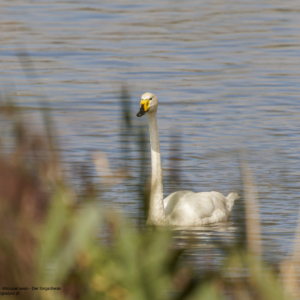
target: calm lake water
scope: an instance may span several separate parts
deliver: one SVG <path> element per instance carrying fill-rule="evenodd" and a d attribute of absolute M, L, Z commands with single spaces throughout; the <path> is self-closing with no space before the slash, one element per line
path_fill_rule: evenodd
<path fill-rule="evenodd" d="M 88 176 L 100 186 L 101 182 L 92 163 L 92 154 L 102 150 L 114 171 L 127 165 L 131 178 L 105 189 L 101 197 L 112 207 L 126 211 L 127 217 L 136 222 L 141 214 L 138 191 L 141 156 L 134 134 L 124 128 L 120 95 L 121 87 L 126 86 L 131 98 L 130 112 L 134 133 L 141 129 L 148 130 L 147 118 L 136 118 L 141 95 L 148 90 L 155 93 L 159 101 L 158 122 L 164 173 L 164 191 L 166 195 L 179 188 L 200 191 L 216 190 L 226 194 L 232 190 L 243 191 L 238 152 L 244 148 L 248 163 L 256 182 L 259 195 L 263 251 L 267 260 L 277 262 L 291 254 L 299 210 L 300 150 L 300 29 L 299 6 L 296 1 L 172 1 L 155 1 L 150 4 L 138 4 L 134 1 L 114 1 L 104 4 L 97 1 L 2 1 L 0 5 L 1 15 L 0 25 L 1 55 L 0 79 L 2 90 L 13 93 L 19 106 L 28 108 L 23 116 L 36 130 L 40 130 L 41 119 L 37 109 L 42 99 L 50 107 L 68 176 L 76 186 L 77 176 L 71 169 L 83 162 L 91 167 Z M 242 223 L 243 197 L 234 207 L 231 222 L 218 226 L 177 232 L 175 242 L 185 246 L 188 237 L 192 236 L 193 242 L 186 256 L 200 268 L 203 264 L 218 265 L 223 257 L 213 242 L 222 240 L 230 243 L 240 238 L 239 229 Z M 26 50 L 38 75 L 26 77 L 17 54 Z M 149 174 L 149 150 L 145 170 Z M 128 145 L 121 141 L 127 137 Z"/>

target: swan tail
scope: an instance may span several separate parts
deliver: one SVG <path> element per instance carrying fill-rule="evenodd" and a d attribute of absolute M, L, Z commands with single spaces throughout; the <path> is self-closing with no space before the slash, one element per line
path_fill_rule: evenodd
<path fill-rule="evenodd" d="M 237 192 L 233 192 L 229 193 L 226 197 L 227 203 L 226 201 L 226 206 L 227 210 L 231 213 L 233 205 L 234 205 L 235 200 L 239 199 L 240 197 Z"/>

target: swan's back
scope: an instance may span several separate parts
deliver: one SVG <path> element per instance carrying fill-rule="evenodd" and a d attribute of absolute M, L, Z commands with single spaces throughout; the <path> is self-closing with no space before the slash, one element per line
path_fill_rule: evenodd
<path fill-rule="evenodd" d="M 174 225 L 199 226 L 212 223 L 220 222 L 224 222 L 229 220 L 234 202 L 238 197 L 238 193 L 231 193 L 226 197 L 220 193 L 215 191 L 207 192 L 195 193 L 191 191 L 179 191 L 171 194 L 164 199 L 164 204 L 165 214 L 169 224 Z"/>

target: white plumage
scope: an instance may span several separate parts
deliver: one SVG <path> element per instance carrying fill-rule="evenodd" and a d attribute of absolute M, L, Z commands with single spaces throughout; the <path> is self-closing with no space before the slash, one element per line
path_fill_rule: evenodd
<path fill-rule="evenodd" d="M 151 93 L 144 93 L 141 98 L 140 110 L 137 116 L 140 117 L 146 113 L 148 118 L 151 147 L 151 162 L 152 170 L 151 179 L 150 202 L 149 212 L 147 224 L 154 225 L 199 226 L 208 224 L 228 221 L 230 217 L 235 200 L 239 198 L 238 193 L 231 193 L 225 197 L 221 193 L 213 191 L 207 192 L 195 193 L 191 191 L 182 191 L 174 192 L 163 200 L 163 183 L 158 131 L 157 124 L 157 114 L 158 102 L 156 96 Z"/>

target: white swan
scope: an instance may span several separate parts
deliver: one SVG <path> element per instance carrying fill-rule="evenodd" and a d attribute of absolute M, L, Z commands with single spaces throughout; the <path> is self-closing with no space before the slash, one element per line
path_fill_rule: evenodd
<path fill-rule="evenodd" d="M 140 117 L 147 113 L 150 134 L 151 150 L 151 159 L 152 169 L 151 180 L 150 203 L 147 225 L 157 225 L 161 226 L 165 225 L 186 226 L 200 226 L 208 224 L 228 221 L 230 217 L 235 200 L 239 198 L 238 194 L 234 192 L 225 197 L 220 193 L 216 191 L 195 193 L 191 191 L 182 191 L 174 192 L 163 200 L 163 184 L 160 149 L 157 122 L 157 115 L 158 101 L 155 95 L 151 93 L 144 93 L 141 98 L 140 110 L 136 116 Z"/>

